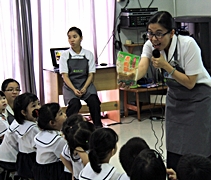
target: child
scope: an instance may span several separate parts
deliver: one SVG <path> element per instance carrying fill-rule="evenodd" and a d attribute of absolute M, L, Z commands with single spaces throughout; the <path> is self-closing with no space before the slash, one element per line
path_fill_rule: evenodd
<path fill-rule="evenodd" d="M 71 126 L 67 125 L 72 123 L 64 123 L 63 130 L 63 132 L 68 143 L 68 149 L 67 147 L 63 150 L 62 155 L 64 157 L 63 162 L 67 167 L 73 175 L 75 180 L 79 179 L 79 174 L 80 172 L 88 162 L 88 155 L 87 153 L 89 149 L 89 139 L 92 133 L 95 129 L 94 125 L 92 123 L 80 120 L 81 122 L 76 123 Z M 71 121 L 71 118 L 67 119 Z"/>
<path fill-rule="evenodd" d="M 3 141 L 1 145 L 0 146 L 0 167 L 1 167 L 6 170 L 8 170 L 11 172 L 15 172 L 16 170 L 16 163 L 18 151 L 18 144 L 17 139 L 18 137 L 16 133 L 15 132 L 19 125 L 16 120 L 13 120 L 12 124 L 9 127 L 5 133 Z"/>
<path fill-rule="evenodd" d="M 5 95 L 1 90 L 0 92 L 0 144 L 1 144 L 3 137 L 6 131 L 9 126 L 9 124 L 4 115 L 2 114 L 4 113 L 7 106 L 7 101 Z"/>
<path fill-rule="evenodd" d="M 135 159 L 132 166 L 130 175 L 130 179 L 133 180 L 154 180 L 152 179 L 161 180 L 166 180 L 166 168 L 162 159 L 160 155 L 157 151 L 150 149 L 145 149 L 141 151 Z"/>
<path fill-rule="evenodd" d="M 66 142 L 64 138 L 62 137 L 60 132 L 62 128 L 63 123 L 66 119 L 66 114 L 64 113 L 63 112 L 58 103 L 49 103 L 44 105 L 32 115 L 35 117 L 38 117 L 38 125 L 41 130 L 35 137 L 34 139 L 36 146 L 37 150 L 36 159 L 36 164 L 33 171 L 34 173 L 34 179 L 37 180 L 59 180 L 60 177 L 64 170 L 64 166 L 60 160 L 60 155 L 64 146 Z"/>
<path fill-rule="evenodd" d="M 14 115 L 16 120 L 19 124 L 19 125 L 15 132 L 18 136 L 17 140 L 18 142 L 18 146 L 19 152 L 17 156 L 17 169 L 18 175 L 24 178 L 26 178 L 33 179 L 33 175 L 32 170 L 34 164 L 36 160 L 36 152 L 34 140 L 33 140 L 35 135 L 39 132 L 39 129 L 36 123 L 36 119 L 32 115 L 33 111 L 40 108 L 40 103 L 37 96 L 35 94 L 29 93 L 25 93 L 16 97 L 14 101 Z"/>
<path fill-rule="evenodd" d="M 116 168 L 112 166 L 109 162 L 110 158 L 115 154 L 117 149 L 117 145 L 116 144 L 118 140 L 118 136 L 115 131 L 109 128 L 99 128 L 93 132 L 90 138 L 89 146 L 90 146 L 89 158 L 89 162 L 80 173 L 79 176 L 79 180 L 85 180 L 89 179 L 96 180 L 103 180 L 101 179 L 108 180 L 115 180 L 119 178 L 120 174 L 116 172 Z"/>
<path fill-rule="evenodd" d="M 121 162 L 121 164 L 126 173 L 125 175 L 125 173 L 118 179 L 125 180 L 130 180 L 130 173 L 132 165 L 137 155 L 144 149 L 149 149 L 149 147 L 146 142 L 142 138 L 138 137 L 134 137 L 130 139 L 121 147 L 119 154 L 120 164 Z"/>
<path fill-rule="evenodd" d="M 64 173 L 62 175 L 60 179 L 63 180 L 67 180 L 72 179 L 72 165 L 70 155 L 70 150 L 67 143 L 66 143 L 61 154 L 60 158 L 64 165 L 65 165 L 64 169 Z M 70 127 L 76 124 L 85 120 L 85 118 L 80 114 L 74 114 L 70 116 L 69 116 L 63 124 L 63 126 L 62 131 L 64 132 L 65 131 L 65 127 Z"/>
<path fill-rule="evenodd" d="M 188 154 L 187 155 L 183 155 L 180 159 L 177 166 L 177 175 L 179 180 L 211 180 L 211 160 L 206 157 L 198 155 Z"/>

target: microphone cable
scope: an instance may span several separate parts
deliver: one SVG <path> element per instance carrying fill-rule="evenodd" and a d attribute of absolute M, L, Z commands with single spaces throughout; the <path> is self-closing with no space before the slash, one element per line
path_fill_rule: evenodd
<path fill-rule="evenodd" d="M 162 92 L 159 105 L 160 105 L 161 113 L 161 117 L 158 117 L 154 116 L 153 108 L 154 109 L 157 103 L 159 91 L 158 88 L 160 86 L 157 86 L 156 96 L 153 104 L 152 108 L 150 107 L 151 118 L 150 119 L 151 129 L 153 133 L 156 140 L 154 148 L 159 152 L 160 152 L 162 158 L 164 159 L 163 153 L 164 153 L 163 149 L 162 148 L 164 144 L 163 142 L 164 134 L 164 117 L 163 100 L 163 94 L 165 89 L 164 88 L 165 84 L 163 82 L 163 77 L 164 76 L 160 75 L 162 82 L 161 86 L 162 88 Z M 158 136 L 159 135 L 157 135 L 153 125 L 153 121 L 158 120 L 158 119 L 161 120 L 161 135 L 159 140 Z M 150 63 L 150 67 L 153 78 L 155 78 L 154 81 L 157 82 L 157 73 L 160 73 L 160 71 L 156 69 L 154 70 L 152 65 Z M 149 91 L 146 92 L 148 92 L 148 96 L 150 95 Z M 160 145 L 158 147 L 158 145 L 160 141 Z M 154 120 L 153 118 L 154 117 Z"/>

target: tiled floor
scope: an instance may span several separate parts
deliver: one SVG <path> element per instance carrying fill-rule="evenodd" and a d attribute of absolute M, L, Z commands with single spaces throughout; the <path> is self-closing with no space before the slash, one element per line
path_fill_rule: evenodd
<path fill-rule="evenodd" d="M 166 155 L 165 144 L 165 121 L 157 120 L 152 121 L 148 118 L 153 114 L 148 111 L 146 112 L 142 112 L 141 117 L 142 117 L 142 121 L 138 121 L 136 117 L 137 116 L 130 116 L 126 118 L 121 118 L 121 124 L 117 124 L 109 126 L 111 128 L 115 130 L 119 137 L 119 140 L 117 146 L 118 146 L 118 150 L 116 154 L 111 158 L 110 163 L 114 165 L 117 169 L 120 172 L 124 172 L 119 161 L 119 150 L 124 143 L 131 138 L 136 136 L 137 137 L 142 137 L 148 144 L 152 149 L 156 149 L 162 154 L 164 159 L 165 159 Z M 157 114 L 155 115 L 162 116 L 162 112 L 157 112 Z M 103 120 L 103 123 L 105 124 L 108 122 L 105 120 Z"/>

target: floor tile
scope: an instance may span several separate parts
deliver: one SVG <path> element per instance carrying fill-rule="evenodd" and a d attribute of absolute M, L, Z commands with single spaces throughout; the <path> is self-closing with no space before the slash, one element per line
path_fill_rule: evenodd
<path fill-rule="evenodd" d="M 114 129 L 117 134 L 118 134 L 119 138 L 118 145 L 117 143 L 118 148 L 117 153 L 111 158 L 110 163 L 114 165 L 117 169 L 120 172 L 124 172 L 119 161 L 119 150 L 124 143 L 128 140 L 133 137 L 140 137 L 144 139 L 152 149 L 156 149 L 158 151 L 162 154 L 164 161 L 166 157 L 165 132 L 164 134 L 165 128 L 165 120 L 152 120 L 148 118 L 153 114 L 149 112 L 145 112 L 147 113 L 142 113 L 142 120 L 140 121 L 137 120 L 136 116 L 130 116 L 125 118 L 121 118 L 121 124 L 116 124 L 108 126 L 110 128 Z M 161 112 L 157 112 L 157 116 L 161 116 Z"/>

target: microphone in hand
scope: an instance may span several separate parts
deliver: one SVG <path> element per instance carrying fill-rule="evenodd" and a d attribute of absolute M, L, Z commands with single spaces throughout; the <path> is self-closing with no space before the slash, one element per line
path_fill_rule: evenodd
<path fill-rule="evenodd" d="M 160 51 L 158 49 L 154 49 L 152 52 L 153 57 L 155 58 L 159 58 L 160 56 Z"/>
<path fill-rule="evenodd" d="M 160 56 L 160 51 L 158 49 L 154 49 L 152 52 L 152 54 L 154 58 L 159 58 Z M 158 69 L 161 74 L 161 68 L 158 68 Z"/>

